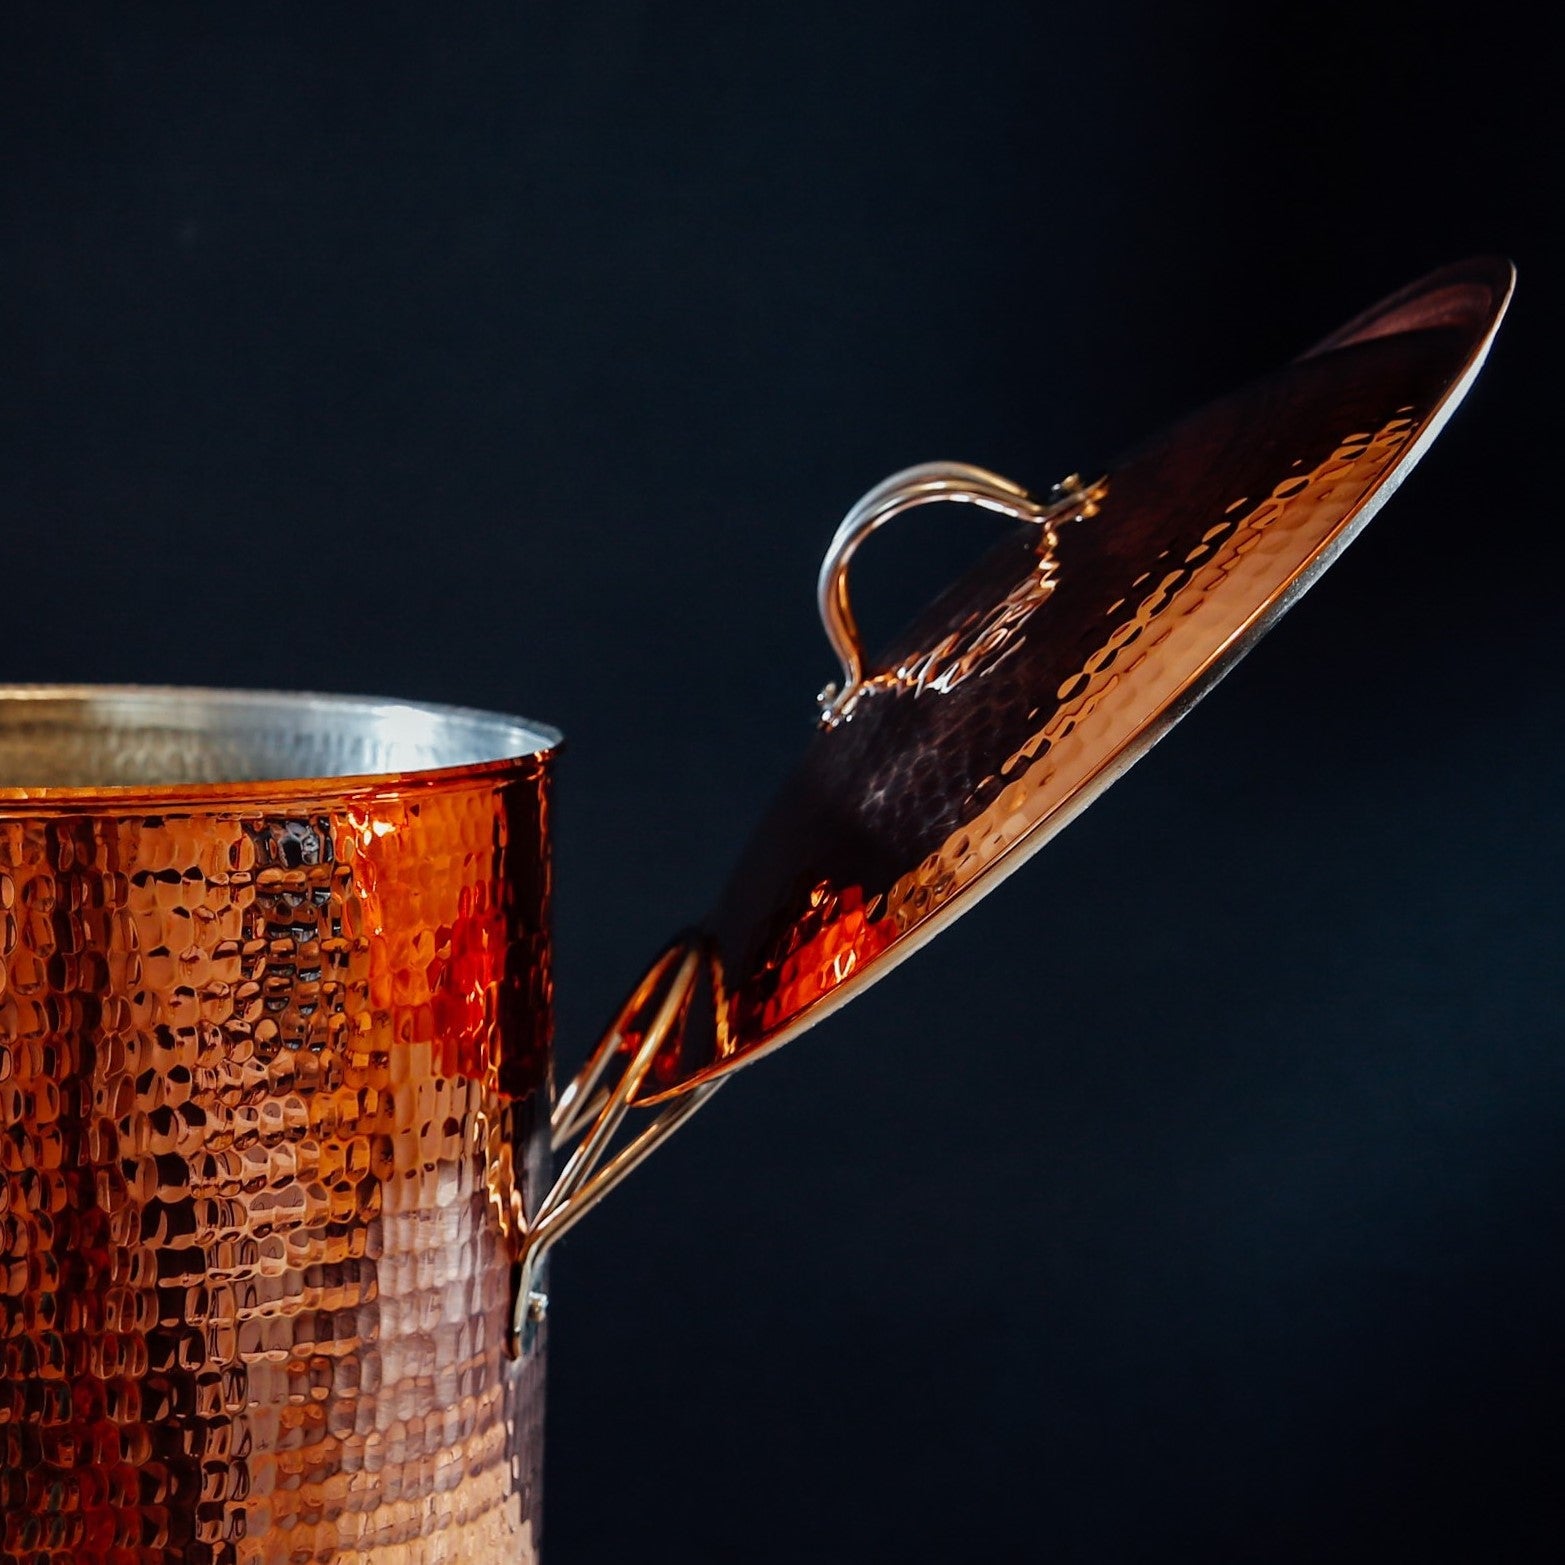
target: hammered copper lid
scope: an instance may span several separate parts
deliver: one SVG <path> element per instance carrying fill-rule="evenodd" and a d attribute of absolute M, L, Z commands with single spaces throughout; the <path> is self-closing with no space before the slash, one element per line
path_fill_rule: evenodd
<path fill-rule="evenodd" d="M 783 1044 L 876 980 L 1024 862 L 1174 725 L 1334 560 L 1430 444 L 1480 368 L 1511 293 L 1514 271 L 1504 260 L 1473 260 L 1433 274 L 1353 321 L 1283 369 L 1204 409 L 1113 463 L 1098 481 L 1070 484 L 1040 502 L 995 476 L 950 465 L 911 470 L 871 492 L 843 525 L 822 575 L 822 612 L 845 660 L 845 690 L 829 690 L 820 728 L 741 858 L 719 903 L 691 939 L 707 971 L 640 1094 L 643 1102 L 685 1091 Z M 845 567 L 859 538 L 899 511 L 932 498 L 967 499 L 1026 519 L 913 622 L 864 675 L 856 657 Z"/>

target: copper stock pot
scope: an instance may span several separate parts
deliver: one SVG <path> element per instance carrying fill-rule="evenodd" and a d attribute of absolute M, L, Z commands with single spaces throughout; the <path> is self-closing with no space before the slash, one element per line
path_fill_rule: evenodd
<path fill-rule="evenodd" d="M 712 912 L 659 953 L 578 1075 L 556 1096 L 551 1066 L 549 790 L 558 734 L 533 722 L 465 710 L 336 697 L 121 688 L 14 687 L 0 692 L 0 1560 L 16 1565 L 524 1561 L 539 1547 L 547 1248 L 744 1065 L 792 1038 L 888 970 L 1015 868 L 1166 732 L 1330 562 L 1427 446 L 1479 369 L 1513 286 L 1507 263 L 1475 260 L 1435 274 L 1359 318 L 1280 371 L 1190 418 L 1103 471 L 1036 497 L 994 474 L 949 462 L 908 470 L 870 492 L 844 519 L 820 573 L 820 611 L 843 675 L 820 696 L 817 732 Z M 942 499 L 1012 515 L 1018 526 L 871 663 L 861 652 L 847 582 L 861 540 L 908 508 Z"/>

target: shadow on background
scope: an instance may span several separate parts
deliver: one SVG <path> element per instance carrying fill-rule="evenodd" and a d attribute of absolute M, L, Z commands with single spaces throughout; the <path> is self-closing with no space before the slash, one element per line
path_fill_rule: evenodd
<path fill-rule="evenodd" d="M 1560 686 L 1554 528 L 1556 250 L 1541 40 L 1424 8 L 806 4 L 775 8 L 607 3 L 446 8 L 11 8 L 0 28 L 4 678 L 176 681 L 363 689 L 523 710 L 567 728 L 558 843 L 562 1053 L 573 1062 L 655 945 L 701 907 L 806 729 L 830 659 L 812 616 L 813 569 L 838 514 L 870 482 L 915 459 L 962 457 L 1040 487 L 1284 357 L 1419 271 L 1476 250 L 1513 253 L 1522 285 L 1488 373 L 1433 455 L 1340 567 L 1153 760 L 920 960 L 739 1086 L 564 1247 L 556 1262 L 548 1533 L 552 1565 L 584 1560 L 1534 1558 L 1560 1536 L 1565 1068 L 1558 1045 Z M 868 621 L 887 627 L 993 535 L 964 515 L 916 522 L 865 552 Z"/>

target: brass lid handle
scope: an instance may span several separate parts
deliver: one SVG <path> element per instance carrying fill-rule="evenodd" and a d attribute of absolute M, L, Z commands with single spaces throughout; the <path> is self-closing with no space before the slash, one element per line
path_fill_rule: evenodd
<path fill-rule="evenodd" d="M 842 681 L 829 684 L 817 696 L 821 726 L 831 727 L 849 718 L 868 684 L 860 632 L 851 605 L 848 576 L 852 558 L 865 539 L 896 516 L 922 505 L 944 501 L 970 504 L 1048 529 L 1079 514 L 1092 503 L 1092 493 L 1075 474 L 1065 480 L 1043 501 L 1005 477 L 971 464 L 933 461 L 896 472 L 863 495 L 845 515 L 827 549 L 818 575 L 817 600 L 824 631 L 842 667 Z"/>

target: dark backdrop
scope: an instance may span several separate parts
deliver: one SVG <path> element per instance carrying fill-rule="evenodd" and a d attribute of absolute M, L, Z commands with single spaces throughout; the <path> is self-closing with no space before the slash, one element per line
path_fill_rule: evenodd
<path fill-rule="evenodd" d="M 807 725 L 830 660 L 812 616 L 813 566 L 839 512 L 867 484 L 908 461 L 955 455 L 1042 485 L 1282 357 L 1426 267 L 1486 248 L 1518 258 L 1520 296 L 1483 382 L 1391 511 L 1211 702 L 1048 853 L 911 966 L 738 1086 L 563 1247 L 556 1264 L 548 1526 L 550 1561 L 1542 1559 L 1560 1538 L 1565 1074 L 1558 1017 L 1560 716 L 1555 241 L 1550 50 L 1488 9 L 1091 3 L 512 3 L 421 7 L 9 5 L 0 24 L 1 678 L 215 682 L 362 689 L 519 709 L 567 728 L 558 835 L 562 1053 L 575 1059 L 652 948 L 702 905 Z M 988 535 L 968 514 L 912 521 L 865 556 L 867 618 L 886 627 Z"/>

